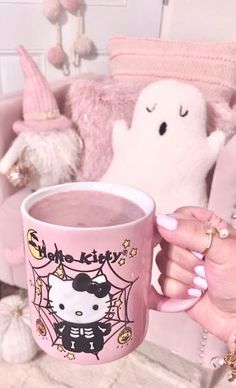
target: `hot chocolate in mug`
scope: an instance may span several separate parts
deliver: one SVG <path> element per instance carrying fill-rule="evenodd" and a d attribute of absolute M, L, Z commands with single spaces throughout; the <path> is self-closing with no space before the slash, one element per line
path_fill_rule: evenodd
<path fill-rule="evenodd" d="M 133 351 L 144 339 L 148 325 L 148 309 L 152 308 L 162 311 L 179 311 L 187 309 L 195 303 L 197 299 L 175 300 L 159 295 L 151 285 L 151 273 L 153 257 L 153 249 L 158 239 L 155 221 L 155 202 L 150 196 L 143 192 L 130 187 L 96 182 L 84 182 L 63 184 L 42 189 L 30 195 L 23 201 L 21 209 L 23 218 L 25 253 L 30 309 L 33 335 L 37 343 L 44 351 L 57 358 L 76 364 L 97 364 L 116 360 Z"/>

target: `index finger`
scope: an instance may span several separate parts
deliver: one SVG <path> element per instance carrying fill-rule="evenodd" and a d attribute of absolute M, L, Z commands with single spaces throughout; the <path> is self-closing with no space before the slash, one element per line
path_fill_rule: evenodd
<path fill-rule="evenodd" d="M 182 207 L 177 209 L 173 214 L 175 215 L 176 213 L 181 218 L 192 219 L 194 218 L 205 223 L 209 221 L 214 215 L 214 212 L 208 209 L 200 207 L 194 206 L 185 206 L 187 207 Z M 183 215 L 183 217 L 180 216 Z"/>
<path fill-rule="evenodd" d="M 169 231 L 166 227 L 165 222 L 163 223 L 164 218 L 157 216 L 157 221 L 159 234 L 167 241 L 170 243 L 192 251 L 196 251 L 205 254 L 206 258 L 214 262 L 221 263 L 229 260 L 235 255 L 236 247 L 236 232 L 229 224 L 225 223 L 229 232 L 229 236 L 226 241 L 221 239 L 218 234 L 214 235 L 212 239 L 211 247 L 206 251 L 207 245 L 208 247 L 210 236 L 206 233 L 210 226 L 207 223 L 215 214 L 209 210 L 195 207 L 186 208 L 188 207 L 179 209 L 171 216 L 163 216 L 176 221 L 171 224 L 177 226 L 173 229 Z"/>

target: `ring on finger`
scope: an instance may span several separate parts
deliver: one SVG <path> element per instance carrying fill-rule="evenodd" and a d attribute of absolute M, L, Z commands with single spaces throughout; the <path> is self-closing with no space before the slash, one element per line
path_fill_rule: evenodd
<path fill-rule="evenodd" d="M 216 227 L 212 226 L 210 227 L 208 227 L 205 233 L 206 233 L 207 237 L 207 242 L 206 247 L 204 251 L 204 255 L 211 247 L 213 242 L 214 235 L 215 237 L 217 235 L 220 239 L 224 239 L 228 237 L 229 235 L 229 230 L 225 227 L 218 229 Z"/>

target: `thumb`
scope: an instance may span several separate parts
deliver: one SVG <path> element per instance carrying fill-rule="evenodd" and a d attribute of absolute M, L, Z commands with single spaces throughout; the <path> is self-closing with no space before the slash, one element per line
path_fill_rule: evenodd
<path fill-rule="evenodd" d="M 235 239 L 236 235 L 236 231 L 228 224 L 224 222 L 224 227 L 228 228 L 229 234 L 227 241 L 219 237 L 217 232 L 212 238 L 212 243 L 210 240 L 211 238 L 207 232 L 212 224 L 208 223 L 214 214 L 207 209 L 195 208 L 185 208 L 177 210 L 177 212 L 170 215 L 158 214 L 156 219 L 157 223 L 158 231 L 162 238 L 171 244 L 193 251 L 201 253 L 208 259 L 216 263 L 228 262 L 229 258 L 235 257 L 234 256 L 236 248 L 236 243 Z M 208 244 L 211 242 L 210 248 L 207 250 Z"/>

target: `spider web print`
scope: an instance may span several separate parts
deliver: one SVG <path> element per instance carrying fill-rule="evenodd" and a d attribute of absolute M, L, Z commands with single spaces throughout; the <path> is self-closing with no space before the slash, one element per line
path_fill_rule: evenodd
<path fill-rule="evenodd" d="M 51 341 L 52 347 L 56 346 L 59 351 L 63 351 L 62 338 L 56 334 L 54 325 L 63 321 L 54 314 L 50 305 L 49 294 L 48 275 L 51 274 L 55 275 L 62 280 L 72 280 L 80 273 L 87 273 L 92 279 L 100 275 L 105 275 L 111 286 L 110 293 L 110 299 L 108 307 L 108 311 L 105 316 L 100 322 L 111 324 L 111 331 L 104 341 L 104 345 L 113 337 L 118 335 L 127 329 L 128 333 L 132 336 L 132 331 L 128 325 L 133 323 L 128 314 L 128 306 L 131 290 L 133 285 L 138 279 L 138 278 L 133 281 L 128 281 L 117 274 L 112 265 L 107 261 L 100 265 L 95 269 L 83 271 L 72 268 L 69 263 L 59 262 L 61 263 L 56 264 L 49 260 L 49 261 L 40 267 L 34 267 L 30 261 L 33 278 L 30 285 L 34 288 L 34 293 L 32 303 L 37 312 L 38 318 L 36 321 L 36 328 L 39 321 L 44 329 L 43 334 L 38 326 L 37 331 L 43 336 L 48 335 Z M 50 267 L 49 273 L 45 276 L 45 267 Z M 113 283 L 110 278 L 116 279 Z M 99 359 L 98 355 L 96 354 L 97 359 Z"/>

